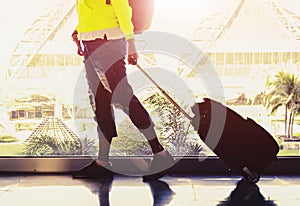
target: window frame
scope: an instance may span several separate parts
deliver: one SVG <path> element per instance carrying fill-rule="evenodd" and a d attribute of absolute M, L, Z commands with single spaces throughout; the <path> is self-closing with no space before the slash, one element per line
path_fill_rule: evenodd
<path fill-rule="evenodd" d="M 36 157 L 32 158 L 20 157 L 0 157 L 0 173 L 70 173 L 79 169 L 90 162 L 93 158 L 89 157 Z M 239 173 L 234 171 L 230 171 L 224 162 L 217 157 L 211 156 L 204 158 L 206 160 L 200 161 L 198 157 L 174 157 L 177 161 L 176 165 L 169 172 L 173 174 L 184 174 L 207 175 L 239 175 Z M 262 175 L 300 175 L 300 157 L 290 157 L 286 156 L 284 157 L 280 157 L 269 165 Z M 127 166 L 132 164 L 133 161 L 145 161 L 149 163 L 151 160 L 151 156 L 138 156 L 130 157 L 111 157 L 111 161 L 114 168 L 120 169 L 125 172 L 130 172 L 132 168 Z"/>

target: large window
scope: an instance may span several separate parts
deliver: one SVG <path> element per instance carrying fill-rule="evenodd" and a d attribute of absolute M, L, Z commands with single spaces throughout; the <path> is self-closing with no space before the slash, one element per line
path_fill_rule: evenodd
<path fill-rule="evenodd" d="M 1 20 L 2 34 L 6 42 L 0 61 L 0 156 L 35 157 L 93 156 L 97 154 L 98 144 L 97 125 L 95 121 L 91 104 L 92 98 L 88 90 L 83 64 L 83 58 L 76 54 L 76 48 L 70 37 L 76 23 L 75 10 L 71 10 L 75 1 L 63 0 L 57 1 L 45 0 L 41 2 L 37 0 L 21 1 L 20 10 L 15 11 L 14 0 L 0 10 L 6 18 Z M 241 14 L 235 17 L 237 21 L 230 24 L 214 23 L 221 17 L 234 16 L 238 11 L 225 10 L 226 4 L 219 4 L 220 1 L 192 0 L 188 3 L 183 0 L 157 0 L 155 12 L 150 30 L 165 32 L 178 36 L 196 45 L 201 51 L 211 56 L 211 64 L 215 69 L 224 91 L 225 104 L 242 115 L 251 117 L 272 134 L 280 146 L 280 156 L 300 156 L 300 94 L 300 59 L 299 40 L 289 35 L 284 36 L 286 42 L 296 44 L 289 52 L 284 45 L 276 45 L 277 37 L 263 35 L 258 37 L 257 44 L 253 43 L 244 44 L 248 35 L 235 30 L 241 26 L 239 18 L 255 18 Z M 215 156 L 203 143 L 187 120 L 150 84 L 145 85 L 136 83 L 136 68 L 128 67 L 129 82 L 133 83 L 136 94 L 153 118 L 159 139 L 173 155 L 197 157 L 203 155 Z M 210 84 L 204 85 L 206 80 L 197 77 L 190 65 L 180 59 L 183 55 L 192 57 L 187 59 L 193 61 L 192 51 L 188 50 L 181 56 L 167 55 L 160 51 L 151 53 L 141 53 L 140 60 L 144 67 L 153 68 L 157 73 L 153 75 L 165 89 L 191 114 L 191 102 L 185 103 L 182 93 L 187 92 L 195 101 L 201 101 L 202 97 L 209 97 Z M 145 138 L 135 127 L 124 113 L 116 108 L 115 115 L 119 136 L 113 140 L 111 152 L 112 156 L 143 156 L 152 154 Z M 276 24 L 278 28 L 271 28 L 285 34 L 289 32 L 283 24 Z M 203 64 L 200 71 L 208 74 L 207 65 Z M 269 48 L 261 44 L 261 38 L 266 38 Z M 280 22 L 275 13 L 269 17 Z M 191 37 L 196 32 L 203 34 Z M 48 11 L 48 16 L 44 14 L 40 11 Z M 58 22 L 55 28 L 52 20 Z M 52 6 L 53 2 L 57 4 L 62 6 Z M 64 13 L 62 7 L 70 12 Z M 268 9 L 267 5 L 259 9 Z M 249 42 L 255 42 L 249 36 Z M 163 76 L 166 70 L 169 75 Z M 256 25 L 248 25 L 254 29 Z M 284 82 L 278 87 L 279 81 Z M 142 40 L 138 43 L 146 44 Z M 266 33 L 270 31 L 267 26 Z"/>

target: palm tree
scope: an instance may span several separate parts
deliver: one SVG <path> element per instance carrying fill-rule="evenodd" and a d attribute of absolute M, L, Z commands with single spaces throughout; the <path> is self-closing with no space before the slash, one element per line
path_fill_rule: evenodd
<path fill-rule="evenodd" d="M 292 100 L 292 102 L 290 110 L 291 110 L 289 120 L 290 122 L 289 127 L 290 125 L 289 130 L 292 137 L 293 135 L 293 128 L 295 116 L 300 114 L 300 81 L 298 81 L 295 85 L 295 91 Z"/>
<path fill-rule="evenodd" d="M 267 83 L 270 90 L 266 95 L 266 106 L 271 109 L 271 114 L 277 111 L 278 107 L 285 106 L 285 134 L 288 138 L 293 137 L 293 128 L 294 118 L 297 113 L 299 113 L 299 109 L 300 95 L 299 96 L 300 88 L 300 82 L 297 77 L 293 74 L 287 73 L 283 71 L 279 71 L 275 77 L 274 81 Z"/>

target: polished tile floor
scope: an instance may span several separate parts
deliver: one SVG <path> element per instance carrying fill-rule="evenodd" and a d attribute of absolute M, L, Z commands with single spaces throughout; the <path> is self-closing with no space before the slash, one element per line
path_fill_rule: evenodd
<path fill-rule="evenodd" d="M 91 179 L 87 180 L 79 179 L 72 179 L 71 175 L 63 174 L 22 174 L 14 175 L 0 174 L 0 206 L 104 206 L 108 205 L 115 206 L 162 206 L 166 205 L 205 206 L 245 206 L 249 205 L 254 206 L 265 205 L 296 206 L 300 206 L 300 176 L 263 176 L 259 182 L 255 185 L 240 181 L 240 177 L 234 176 L 165 176 L 158 181 L 154 181 L 147 183 L 142 182 L 141 177 L 135 177 L 115 176 L 113 180 L 103 179 Z"/>

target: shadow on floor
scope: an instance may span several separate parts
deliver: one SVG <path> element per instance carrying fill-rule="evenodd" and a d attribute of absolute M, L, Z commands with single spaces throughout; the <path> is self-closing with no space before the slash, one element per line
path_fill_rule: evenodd
<path fill-rule="evenodd" d="M 153 201 L 153 206 L 161 206 L 168 205 L 173 199 L 176 194 L 176 193 L 172 191 L 167 183 L 163 181 L 159 180 L 156 180 L 147 182 L 149 184 L 153 198 L 154 202 Z"/>
<path fill-rule="evenodd" d="M 240 180 L 237 184 L 236 188 L 230 193 L 229 197 L 223 200 L 216 204 L 216 206 L 278 206 L 271 200 L 267 200 L 260 192 L 259 187 L 255 184 L 244 180 Z M 161 180 L 156 180 L 145 183 L 149 185 L 153 199 L 153 206 L 161 206 L 172 205 L 170 204 L 176 197 L 176 193 L 171 189 L 167 183 Z M 91 192 L 97 195 L 99 199 L 99 206 L 109 206 L 110 204 L 109 194 L 111 190 L 112 186 L 113 178 L 105 179 L 107 178 L 99 178 L 95 179 L 90 179 L 84 180 L 85 186 L 89 188 Z"/>
<path fill-rule="evenodd" d="M 92 193 L 97 195 L 99 199 L 99 206 L 109 206 L 110 204 L 109 194 L 111 190 L 113 181 L 113 178 L 92 178 L 88 179 L 84 179 L 85 184 L 84 185 L 88 188 L 89 188 Z M 160 206 L 169 205 L 175 196 L 175 192 L 172 191 L 167 183 L 163 181 L 159 180 L 153 180 L 155 181 L 150 181 L 145 184 L 149 185 L 153 199 L 153 206 Z"/>
<path fill-rule="evenodd" d="M 259 187 L 255 184 L 244 180 L 240 180 L 237 184 L 236 188 L 232 191 L 229 197 L 225 200 L 220 202 L 217 206 L 276 206 L 276 204 L 271 200 L 266 200 L 264 196 L 260 193 Z"/>
<path fill-rule="evenodd" d="M 111 190 L 113 181 L 113 178 L 92 178 L 83 180 L 86 184 L 87 185 L 84 185 L 90 189 L 92 193 L 97 195 L 99 199 L 99 206 L 108 206 L 110 205 L 109 194 Z"/>

